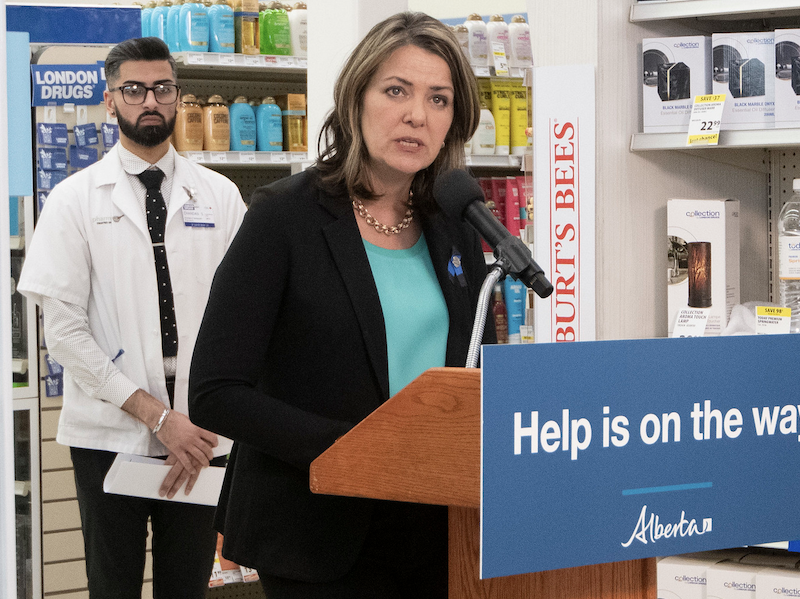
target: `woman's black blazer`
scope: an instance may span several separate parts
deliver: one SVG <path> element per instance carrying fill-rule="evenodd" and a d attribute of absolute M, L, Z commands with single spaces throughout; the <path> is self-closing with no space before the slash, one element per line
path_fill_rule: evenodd
<path fill-rule="evenodd" d="M 217 510 L 216 525 L 224 536 L 224 555 L 233 561 L 278 576 L 318 582 L 339 578 L 351 568 L 364 540 L 373 504 L 372 500 L 315 495 L 309 491 L 309 465 L 317 456 L 388 398 L 389 386 L 385 330 L 380 301 L 352 207 L 347 197 L 333 197 L 318 187 L 318 174 L 314 168 L 255 191 L 243 224 L 216 273 L 193 358 L 190 382 L 190 417 L 198 425 L 235 440 Z M 477 233 L 440 213 L 422 220 L 430 255 L 450 314 L 446 366 L 464 366 L 479 290 L 487 269 Z"/>

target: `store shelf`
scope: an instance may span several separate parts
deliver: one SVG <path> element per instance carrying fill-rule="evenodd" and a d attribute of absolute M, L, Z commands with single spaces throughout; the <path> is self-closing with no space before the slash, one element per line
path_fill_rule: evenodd
<path fill-rule="evenodd" d="M 470 155 L 465 158 L 467 166 L 482 168 L 522 168 L 522 156 L 518 155 Z"/>
<path fill-rule="evenodd" d="M 800 15 L 800 2 L 795 0 L 668 0 L 666 1 L 648 1 L 633 3 L 630 14 L 630 21 L 635 22 L 672 19 L 703 18 L 747 19 L 762 19 L 780 17 L 788 17 Z"/>
<path fill-rule="evenodd" d="M 237 79 L 267 81 L 289 81 L 306 82 L 307 59 L 291 56 L 250 55 L 231 53 L 180 52 L 173 54 L 179 73 L 182 78 L 191 76 L 195 73 L 205 79 L 230 79 L 233 73 Z"/>
<path fill-rule="evenodd" d="M 721 131 L 718 146 L 701 146 L 694 148 L 687 148 L 687 133 L 637 133 L 632 136 L 631 145 L 631 151 L 687 149 L 708 149 L 712 150 L 716 148 L 757 148 L 776 149 L 792 147 L 800 147 L 800 129 L 768 129 L 764 130 Z"/>
<path fill-rule="evenodd" d="M 300 163 L 307 161 L 307 153 L 299 152 L 235 152 L 188 151 L 190 152 L 180 152 L 181 155 L 196 163 L 209 166 L 244 167 L 262 166 L 276 168 L 291 168 L 291 164 Z"/>

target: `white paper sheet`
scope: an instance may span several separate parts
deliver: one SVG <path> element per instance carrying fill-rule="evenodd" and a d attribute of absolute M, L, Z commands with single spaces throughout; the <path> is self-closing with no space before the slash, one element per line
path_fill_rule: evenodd
<path fill-rule="evenodd" d="M 104 492 L 110 493 L 168 501 L 173 501 L 213 506 L 217 506 L 225 471 L 224 467 L 209 466 L 202 470 L 190 494 L 185 494 L 185 482 L 172 499 L 160 496 L 158 491 L 171 466 L 166 465 L 163 460 L 129 454 L 118 454 L 104 480 Z"/>

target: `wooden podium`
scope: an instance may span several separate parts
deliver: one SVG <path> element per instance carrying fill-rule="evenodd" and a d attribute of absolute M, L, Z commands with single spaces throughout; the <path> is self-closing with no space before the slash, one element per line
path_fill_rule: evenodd
<path fill-rule="evenodd" d="M 476 369 L 454 368 L 429 369 L 370 415 L 313 462 L 310 473 L 310 488 L 315 493 L 443 505 L 449 505 L 449 599 L 590 599 L 656 599 L 656 558 L 595 565 L 483 580 L 479 580 L 480 425 L 481 371 Z"/>

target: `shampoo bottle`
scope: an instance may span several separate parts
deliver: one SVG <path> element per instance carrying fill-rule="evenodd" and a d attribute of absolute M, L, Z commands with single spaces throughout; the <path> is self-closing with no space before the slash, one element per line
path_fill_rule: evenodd
<path fill-rule="evenodd" d="M 453 27 L 453 31 L 460 46 L 466 58 L 469 60 L 470 56 L 469 49 L 469 31 L 465 25 L 461 24 Z"/>
<path fill-rule="evenodd" d="M 308 53 L 307 48 L 308 33 L 307 28 L 307 8 L 305 3 L 301 2 L 297 2 L 288 14 L 289 20 L 291 39 L 291 54 L 297 57 L 307 57 Z"/>
<path fill-rule="evenodd" d="M 273 97 L 265 97 L 262 102 L 256 109 L 256 119 L 257 131 L 256 138 L 258 151 L 283 151 L 283 145 L 282 118 L 281 110 L 277 105 Z"/>
<path fill-rule="evenodd" d="M 181 51 L 179 44 L 179 37 L 178 33 L 179 29 L 180 13 L 185 0 L 173 0 L 173 4 L 169 8 L 167 14 L 166 37 L 167 37 L 166 42 L 169 48 L 170 52 L 177 52 Z"/>
<path fill-rule="evenodd" d="M 469 59 L 470 63 L 473 67 L 477 66 L 481 67 L 487 65 L 488 45 L 488 38 L 486 25 L 479 14 L 473 12 L 468 18 L 464 24 L 467 28 L 469 33 Z"/>
<path fill-rule="evenodd" d="M 487 62 L 487 66 L 494 66 L 494 43 L 502 43 L 503 49 L 507 61 L 510 54 L 509 39 L 509 30 L 508 26 L 503 19 L 502 15 L 496 14 L 491 16 L 487 28 L 488 39 Z"/>
<path fill-rule="evenodd" d="M 203 140 L 203 149 L 209 151 L 228 151 L 230 146 L 230 134 L 229 113 L 228 109 L 220 95 L 213 95 L 208 98 L 208 103 L 203 110 L 204 133 Z"/>
<path fill-rule="evenodd" d="M 169 9 L 172 5 L 171 0 L 159 0 L 151 15 L 150 31 L 150 35 L 159 38 L 163 41 L 168 42 L 167 31 L 167 18 Z"/>
<path fill-rule="evenodd" d="M 256 125 L 254 112 L 246 97 L 242 96 L 237 96 L 229 108 L 230 120 L 230 151 L 256 151 Z"/>
<path fill-rule="evenodd" d="M 506 307 L 503 299 L 501 286 L 498 283 L 494 288 L 491 304 L 492 313 L 494 320 L 498 344 L 506 344 L 509 342 L 508 327 L 508 320 Z"/>
<path fill-rule="evenodd" d="M 176 151 L 201 151 L 203 147 L 204 130 L 203 123 L 203 111 L 194 95 L 190 94 L 185 94 L 182 98 L 177 110 L 173 140 Z"/>
<path fill-rule="evenodd" d="M 178 44 L 181 51 L 207 52 L 209 43 L 209 22 L 206 7 L 198 0 L 186 0 L 182 6 L 180 12 L 178 32 Z"/>
<path fill-rule="evenodd" d="M 214 4 L 208 9 L 209 21 L 209 51 L 219 53 L 233 53 L 235 50 L 235 33 L 233 9 L 225 0 L 215 0 Z"/>
<path fill-rule="evenodd" d="M 142 37 L 150 37 L 150 27 L 152 16 L 152 12 L 156 5 L 154 0 L 151 0 L 144 5 L 141 14 L 141 27 Z"/>
<path fill-rule="evenodd" d="M 267 5 L 267 10 L 260 12 L 259 19 L 261 54 L 277 55 L 286 56 L 291 55 L 291 35 L 288 15 L 285 9 L 276 1 Z"/>
<path fill-rule="evenodd" d="M 530 67 L 533 63 L 531 42 L 529 25 L 525 22 L 525 18 L 521 15 L 515 15 L 512 19 L 509 29 L 509 43 L 511 51 L 509 59 L 509 66 L 514 67 Z"/>
<path fill-rule="evenodd" d="M 493 155 L 495 152 L 495 146 L 496 138 L 494 117 L 491 112 L 485 104 L 481 105 L 480 118 L 478 127 L 472 139 L 472 154 L 481 155 Z"/>

